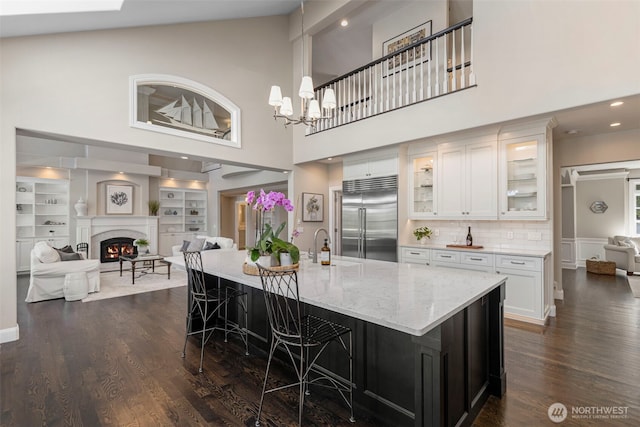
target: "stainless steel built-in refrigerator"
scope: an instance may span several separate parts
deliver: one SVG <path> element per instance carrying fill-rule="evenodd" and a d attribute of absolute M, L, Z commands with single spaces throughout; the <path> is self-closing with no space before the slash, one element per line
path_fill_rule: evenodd
<path fill-rule="evenodd" d="M 397 262 L 397 195 L 398 181 L 397 176 L 389 176 L 347 181 L 343 181 L 342 218 L 342 255 L 354 257 Z"/>

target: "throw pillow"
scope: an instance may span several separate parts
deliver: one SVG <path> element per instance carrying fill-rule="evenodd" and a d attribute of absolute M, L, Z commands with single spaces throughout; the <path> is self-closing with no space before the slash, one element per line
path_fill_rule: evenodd
<path fill-rule="evenodd" d="M 195 238 L 189 243 L 187 250 L 188 252 L 201 251 L 203 247 L 205 239 Z"/>
<path fill-rule="evenodd" d="M 35 255 L 41 263 L 52 263 L 60 261 L 60 257 L 57 251 L 42 240 L 41 242 L 36 243 L 33 250 Z"/>
<path fill-rule="evenodd" d="M 66 261 L 79 260 L 83 259 L 79 253 L 70 252 L 72 253 L 65 252 L 61 250 L 57 249 L 56 250 L 59 255 L 61 261 Z"/>
<path fill-rule="evenodd" d="M 69 245 L 67 245 L 61 248 L 53 248 L 60 252 L 69 253 L 74 253 L 73 248 Z"/>
<path fill-rule="evenodd" d="M 184 240 L 181 249 L 180 247 L 180 252 L 183 252 L 187 250 L 189 246 L 190 242 L 191 241 L 185 240 Z"/>
<path fill-rule="evenodd" d="M 204 245 L 203 251 L 210 250 L 220 249 L 221 247 L 219 246 L 217 242 L 213 243 L 209 242 L 206 242 L 205 247 Z"/>
<path fill-rule="evenodd" d="M 624 242 L 627 246 L 627 247 L 634 248 L 636 255 L 640 254 L 639 253 L 639 249 L 636 243 L 628 237 Z"/>

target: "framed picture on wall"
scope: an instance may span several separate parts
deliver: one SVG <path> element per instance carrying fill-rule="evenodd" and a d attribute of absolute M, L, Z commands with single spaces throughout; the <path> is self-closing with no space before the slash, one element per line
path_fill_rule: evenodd
<path fill-rule="evenodd" d="M 323 221 L 323 194 L 307 193 L 302 193 L 302 199 L 303 215 L 302 220 L 306 222 L 319 222 Z"/>
<path fill-rule="evenodd" d="M 383 56 L 389 55 L 399 51 L 431 35 L 432 33 L 432 21 L 430 20 L 384 42 L 383 43 Z M 424 44 L 401 54 L 396 56 L 386 61 L 386 69 L 385 75 L 392 74 L 417 65 L 421 62 L 427 62 L 430 58 L 430 47 Z"/>
<path fill-rule="evenodd" d="M 129 214 L 129 215 L 133 214 L 133 186 L 127 185 L 107 185 L 106 198 L 106 214 L 119 214 L 124 215 Z"/>

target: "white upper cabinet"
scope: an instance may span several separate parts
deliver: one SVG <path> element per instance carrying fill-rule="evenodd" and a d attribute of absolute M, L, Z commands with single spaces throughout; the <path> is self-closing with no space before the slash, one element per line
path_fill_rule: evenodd
<path fill-rule="evenodd" d="M 348 180 L 368 178 L 394 175 L 398 175 L 398 157 L 397 153 L 385 154 L 375 154 L 365 157 L 345 157 L 343 164 L 343 180 Z"/>
<path fill-rule="evenodd" d="M 431 152 L 419 153 L 408 156 L 408 169 L 409 173 L 408 186 L 408 201 L 409 199 L 408 213 L 409 219 L 430 219 L 437 215 L 436 190 L 436 184 L 437 152 Z"/>
<path fill-rule="evenodd" d="M 499 219 L 540 220 L 548 219 L 548 200 L 547 196 L 549 183 L 547 177 L 550 153 L 546 146 L 551 140 L 551 130 L 555 123 L 554 119 L 533 122 L 525 126 L 515 127 L 511 129 L 504 128 L 500 138 L 499 165 Z"/>
<path fill-rule="evenodd" d="M 547 215 L 545 185 L 546 181 L 545 152 L 545 144 L 544 135 L 534 135 L 534 136 L 515 138 L 500 141 L 500 153 L 501 157 L 500 168 L 500 219 L 510 218 L 519 219 L 545 219 Z"/>
<path fill-rule="evenodd" d="M 494 138 L 465 143 L 447 143 L 438 145 L 437 164 L 437 217 L 445 219 L 497 219 L 497 143 Z"/>

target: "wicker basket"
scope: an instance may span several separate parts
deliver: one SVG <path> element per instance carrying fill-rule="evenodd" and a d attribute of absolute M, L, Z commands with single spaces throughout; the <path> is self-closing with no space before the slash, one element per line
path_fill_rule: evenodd
<path fill-rule="evenodd" d="M 259 272 L 258 267 L 254 265 L 250 265 L 245 262 L 243 265 L 243 273 L 249 275 L 258 276 Z M 275 271 L 297 270 L 299 269 L 299 265 L 297 262 L 296 264 L 285 266 L 274 266 L 268 268 Z"/>
<path fill-rule="evenodd" d="M 616 266 L 615 262 L 611 261 L 600 260 L 594 259 L 587 259 L 586 264 L 587 272 L 598 274 L 609 275 L 616 275 Z"/>

